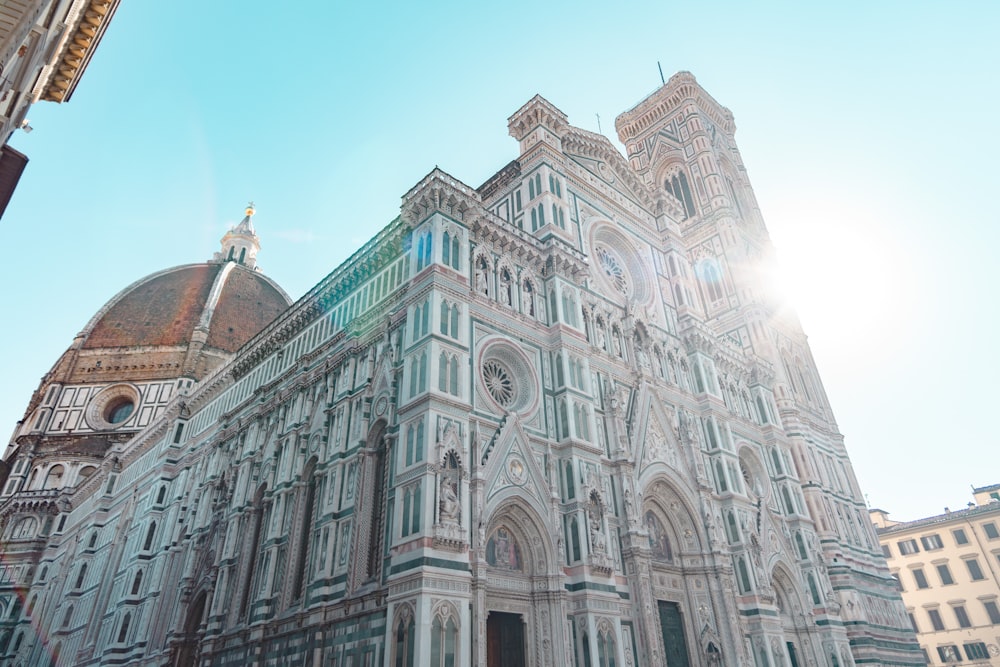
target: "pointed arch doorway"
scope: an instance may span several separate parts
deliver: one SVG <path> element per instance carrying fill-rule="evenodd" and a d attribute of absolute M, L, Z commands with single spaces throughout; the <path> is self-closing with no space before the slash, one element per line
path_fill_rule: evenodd
<path fill-rule="evenodd" d="M 482 626 L 480 662 L 488 667 L 536 667 L 547 664 L 558 664 L 562 657 L 556 646 L 561 635 L 558 619 L 565 618 L 565 610 L 561 600 L 562 584 L 553 571 L 559 566 L 553 546 L 537 513 L 518 499 L 506 503 L 493 514 L 486 531 L 484 608 L 486 617 Z"/>
<path fill-rule="evenodd" d="M 207 599 L 207 591 L 202 590 L 195 598 L 189 609 L 184 625 L 184 634 L 177 650 L 177 657 L 174 663 L 175 667 L 189 667 L 196 664 L 200 649 L 200 642 L 201 636 L 199 632 L 205 610 Z"/>

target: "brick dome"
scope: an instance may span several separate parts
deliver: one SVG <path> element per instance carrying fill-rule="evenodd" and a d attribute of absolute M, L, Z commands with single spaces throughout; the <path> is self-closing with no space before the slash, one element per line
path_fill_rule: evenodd
<path fill-rule="evenodd" d="M 84 333 L 83 349 L 113 348 L 147 346 L 187 346 L 198 327 L 207 329 L 206 346 L 230 353 L 234 352 L 290 305 L 287 295 L 272 281 L 261 274 L 233 262 L 180 266 L 151 275 L 133 284 L 114 297 L 90 323 Z"/>
<path fill-rule="evenodd" d="M 62 381 L 129 380 L 185 376 L 198 380 L 220 365 L 290 305 L 291 299 L 278 285 L 258 271 L 232 261 L 214 262 L 176 267 L 155 273 L 134 283 L 112 298 L 91 320 L 77 337 L 72 348 L 57 365 Z"/>

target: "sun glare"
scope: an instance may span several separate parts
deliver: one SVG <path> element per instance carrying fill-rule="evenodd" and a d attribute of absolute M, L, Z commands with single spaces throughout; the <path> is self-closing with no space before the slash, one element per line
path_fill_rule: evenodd
<path fill-rule="evenodd" d="M 880 237 L 878 225 L 856 217 L 849 221 L 827 214 L 796 225 L 786 226 L 775 241 L 778 265 L 770 279 L 776 295 L 798 314 L 808 335 L 835 341 L 845 355 L 864 345 L 871 344 L 872 338 L 892 335 L 909 315 L 906 284 L 910 275 L 909 258 L 894 244 Z"/>

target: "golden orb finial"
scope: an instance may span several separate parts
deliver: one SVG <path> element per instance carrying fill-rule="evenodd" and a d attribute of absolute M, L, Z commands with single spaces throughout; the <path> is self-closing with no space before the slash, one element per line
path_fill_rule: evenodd
<path fill-rule="evenodd" d="M 255 207 L 253 201 L 250 201 L 247 206 L 245 210 L 246 217 L 247 216 L 253 216 L 255 213 Z"/>

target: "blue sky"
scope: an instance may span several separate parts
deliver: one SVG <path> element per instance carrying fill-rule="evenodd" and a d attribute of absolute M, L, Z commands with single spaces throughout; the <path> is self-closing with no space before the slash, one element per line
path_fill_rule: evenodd
<path fill-rule="evenodd" d="M 539 92 L 582 127 L 614 137 L 613 119 L 659 86 L 658 60 L 666 75 L 685 69 L 735 115 L 739 145 L 783 267 L 786 290 L 799 312 L 863 489 L 871 502 L 903 519 L 964 507 L 970 486 L 1000 482 L 992 425 L 1000 358 L 992 335 L 998 321 L 998 230 L 996 160 L 1000 5 L 991 2 L 761 3 L 495 3 L 384 3 L 299 2 L 283 12 L 273 3 L 175 1 L 168 3 L 124 2 L 69 104 L 39 103 L 29 113 L 34 133 L 18 132 L 10 143 L 32 159 L 0 225 L 0 277 L 5 281 L 3 342 L 10 355 L 0 393 L 0 421 L 10 433 L 40 379 L 92 315 L 118 290 L 156 269 L 208 259 L 250 198 L 257 202 L 262 268 L 296 299 L 399 213 L 399 197 L 436 165 L 475 187 L 517 155 L 505 118 Z"/>

